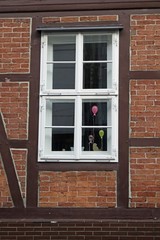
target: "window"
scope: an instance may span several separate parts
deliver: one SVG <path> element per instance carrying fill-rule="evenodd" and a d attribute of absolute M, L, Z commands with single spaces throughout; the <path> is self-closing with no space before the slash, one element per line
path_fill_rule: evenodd
<path fill-rule="evenodd" d="M 94 162 L 105 161 L 116 162 L 118 159 L 118 54 L 119 50 L 118 43 L 118 31 L 96 31 L 98 32 L 66 33 L 48 33 L 42 32 L 41 67 L 40 100 L 39 143 L 39 161 L 82 162 Z"/>

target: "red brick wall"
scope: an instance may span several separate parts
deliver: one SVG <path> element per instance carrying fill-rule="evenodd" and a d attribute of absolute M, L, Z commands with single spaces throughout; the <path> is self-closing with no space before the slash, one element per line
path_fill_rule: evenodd
<path fill-rule="evenodd" d="M 29 86 L 29 82 L 24 82 L 12 81 L 12 73 L 17 74 L 23 74 L 30 73 L 30 64 L 31 58 L 30 54 L 31 32 L 31 26 L 32 22 L 30 18 L 0 18 L 0 74 L 7 75 L 0 84 L 0 108 L 4 121 L 8 139 L 24 140 L 28 139 Z M 98 207 L 115 208 L 117 205 L 117 171 L 75 171 L 67 172 L 39 171 L 39 193 L 38 206 L 43 207 Z M 129 137 L 134 138 L 160 138 L 160 79 L 131 79 L 130 82 L 130 102 L 129 109 L 130 113 L 129 117 L 130 133 Z M 160 202 L 159 191 L 159 170 L 160 166 L 159 157 L 159 149 L 153 146 L 144 148 L 132 147 L 130 150 L 130 156 L 128 160 L 130 164 L 130 207 L 134 208 L 138 207 L 159 207 Z M 160 70 L 160 29 L 160 14 L 135 14 L 130 17 L 131 35 L 130 47 L 131 51 L 130 64 L 131 71 L 151 71 Z M 43 24 L 65 23 L 90 22 L 110 22 L 119 20 L 118 15 L 92 15 L 68 16 L 56 17 L 49 16 L 41 18 Z M 11 149 L 13 160 L 15 167 L 24 201 L 26 197 L 26 165 L 27 151 L 24 149 Z M 1 191 L 0 189 L 0 207 L 12 207 L 12 202 L 10 195 L 4 170 L 1 163 L 0 168 Z"/>
<path fill-rule="evenodd" d="M 15 166 L 15 170 L 17 175 L 20 188 L 24 202 L 25 205 L 26 199 L 26 167 L 27 161 L 26 163 L 27 151 L 24 149 L 11 149 L 11 152 L 13 160 Z M 0 207 L 5 208 L 7 208 L 14 207 L 10 193 L 10 188 L 9 190 L 8 182 L 2 162 L 1 157 L 0 160 Z M 5 162 L 5 159 L 4 160 Z"/>
<path fill-rule="evenodd" d="M 20 188 L 24 202 L 25 204 L 26 200 L 26 183 L 27 175 L 26 177 L 27 169 L 27 150 L 23 149 L 11 149 L 11 151 L 15 167 L 15 170 L 17 175 Z"/>
<path fill-rule="evenodd" d="M 30 55 L 31 33 L 31 18 L 0 18 L 0 74 L 6 74 L 5 78 L 4 75 L 0 75 L 2 82 L 0 82 L 0 112 L 2 113 L 2 117 L 4 121 L 4 125 L 8 139 L 23 140 L 28 138 L 28 132 L 29 92 L 29 82 L 12 82 L 12 75 L 7 75 L 9 73 L 15 74 L 30 73 Z M 26 150 L 11 149 L 12 156 L 22 195 L 25 203 L 26 193 L 26 158 L 27 154 Z M 12 201 L 9 188 L 7 178 L 2 164 L 1 162 L 0 169 L 0 177 L 1 181 L 0 194 L 0 207 L 14 207 Z"/>
<path fill-rule="evenodd" d="M 130 200 L 129 204 L 131 208 L 159 208 L 160 206 L 160 160 L 159 158 L 160 148 L 152 146 L 144 147 L 132 147 L 130 150 Z M 130 138 L 160 138 L 160 96 L 160 79 L 134 79 L 130 81 Z M 160 70 L 160 39 L 159 35 L 160 19 L 160 14 L 138 14 L 136 15 L 131 15 L 131 37 L 130 35 L 131 43 L 131 70 L 136 71 L 151 71 Z"/>
<path fill-rule="evenodd" d="M 112 171 L 112 172 L 105 171 L 99 172 L 94 171 L 88 172 L 76 172 L 40 172 L 39 185 L 39 206 L 42 207 L 102 207 L 116 207 L 116 172 Z"/>
<path fill-rule="evenodd" d="M 30 41 L 31 23 L 31 19 L 27 18 L 0 18 L 0 60 L 1 58 L 0 67 L 0 73 L 28 73 L 30 70 Z"/>
<path fill-rule="evenodd" d="M 1 154 L 0 156 L 0 207 L 3 208 L 8 208 L 13 207 L 12 198 L 11 200 L 10 190 L 8 186 L 8 183 L 6 175 L 4 169 L 1 158 Z"/>
<path fill-rule="evenodd" d="M 90 22 L 107 21 L 117 21 L 118 19 L 118 15 L 101 15 L 99 16 L 95 15 L 91 16 L 93 15 L 89 16 L 73 16 L 57 17 L 44 17 L 42 20 L 42 22 L 47 24 L 54 23 L 68 23 L 85 22 Z"/>
<path fill-rule="evenodd" d="M 136 15 L 131 15 L 131 37 L 130 35 L 131 41 L 131 70 L 150 70 L 160 70 L 160 65 L 159 67 L 160 59 L 160 14 L 152 14 L 146 15 L 142 14 L 138 14 Z"/>
<path fill-rule="evenodd" d="M 29 85 L 28 83 L 20 82 L 13 82 L 7 81 L 9 82 L 1 82 L 0 85 L 0 110 L 4 119 L 6 129 L 8 138 L 11 139 L 27 139 L 28 137 L 28 107 L 29 89 Z"/>
<path fill-rule="evenodd" d="M 111 220 L 109 221 L 87 221 L 89 222 L 83 221 L 79 222 L 75 221 L 71 222 L 42 222 L 44 223 L 36 222 L 22 222 L 16 223 L 12 222 L 4 223 L 6 222 L 0 223 L 0 240 L 52 240 L 112 240 L 160 240 L 160 221 L 129 221 L 117 220 L 113 221 Z"/>
<path fill-rule="evenodd" d="M 148 137 L 154 138 L 152 137 L 160 137 L 160 79 L 156 80 L 152 79 L 153 80 L 131 80 L 130 83 L 130 137 L 135 137 L 139 138 Z"/>
<path fill-rule="evenodd" d="M 138 208 L 141 207 L 150 207 L 155 208 L 160 207 L 160 148 L 158 147 L 141 147 L 137 148 L 133 146 L 130 150 L 130 182 L 131 186 L 130 207 Z"/>

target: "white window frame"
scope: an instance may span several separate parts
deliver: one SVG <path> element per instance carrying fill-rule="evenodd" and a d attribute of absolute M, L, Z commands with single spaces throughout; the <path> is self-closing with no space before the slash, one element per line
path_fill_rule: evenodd
<path fill-rule="evenodd" d="M 112 35 L 112 88 L 108 89 L 82 89 L 83 73 L 83 37 L 84 33 L 55 33 L 50 32 L 48 33 L 42 32 L 41 37 L 41 56 L 40 91 L 39 124 L 39 133 L 38 156 L 38 161 L 43 162 L 110 162 L 118 162 L 118 99 L 119 68 L 119 33 L 118 29 L 113 31 L 105 31 L 102 33 Z M 76 58 L 75 89 L 46 89 L 47 69 L 47 56 L 48 36 L 53 34 L 59 35 L 61 34 L 65 36 L 70 34 L 76 35 Z M 110 145 L 111 145 L 110 155 L 105 151 L 81 151 L 81 142 L 82 128 L 81 123 L 82 115 L 82 99 L 87 100 L 98 99 L 107 100 L 111 100 L 111 113 L 112 119 L 111 136 L 112 136 Z M 75 116 L 74 151 L 48 151 L 46 155 L 45 150 L 45 128 L 46 106 L 46 101 L 50 99 L 53 100 L 57 100 L 57 99 L 66 101 L 71 99 L 75 100 Z M 89 32 L 86 34 L 92 34 L 94 32 Z M 96 30 L 94 34 L 99 34 Z"/>

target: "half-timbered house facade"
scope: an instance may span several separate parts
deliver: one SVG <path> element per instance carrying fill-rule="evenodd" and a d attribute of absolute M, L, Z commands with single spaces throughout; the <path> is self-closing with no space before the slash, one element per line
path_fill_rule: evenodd
<path fill-rule="evenodd" d="M 123 0 L 80 0 L 28 1 L 9 0 L 0 2 L 0 221 L 24 221 L 36 222 L 45 228 L 42 223 L 60 224 L 73 233 L 72 238 L 61 238 L 61 230 L 56 230 L 58 237 L 41 239 L 93 239 L 102 239 L 102 235 L 97 233 L 108 223 L 109 234 L 120 240 L 112 231 L 113 225 L 118 228 L 132 226 L 134 232 L 135 220 L 142 224 L 143 232 L 146 237 L 147 221 L 152 225 L 152 234 L 158 225 L 157 220 L 160 216 L 160 2 L 152 0 L 129 1 Z M 80 231 L 87 231 L 85 226 L 90 227 L 91 238 L 73 238 Z M 70 222 L 72 229 L 66 227 Z M 52 228 L 48 224 L 49 232 Z M 20 239 L 33 239 L 25 237 Z M 82 230 L 77 230 L 80 225 Z"/>

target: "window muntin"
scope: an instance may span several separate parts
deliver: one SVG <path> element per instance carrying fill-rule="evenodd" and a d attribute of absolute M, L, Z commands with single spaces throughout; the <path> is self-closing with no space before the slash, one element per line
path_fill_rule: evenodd
<path fill-rule="evenodd" d="M 40 113 L 40 130 L 39 153 L 39 160 L 48 161 L 117 161 L 118 153 L 118 32 L 111 33 L 59 34 L 42 35 L 42 58 L 40 102 L 42 106 Z M 94 115 L 92 108 L 97 106 L 98 112 Z"/>

